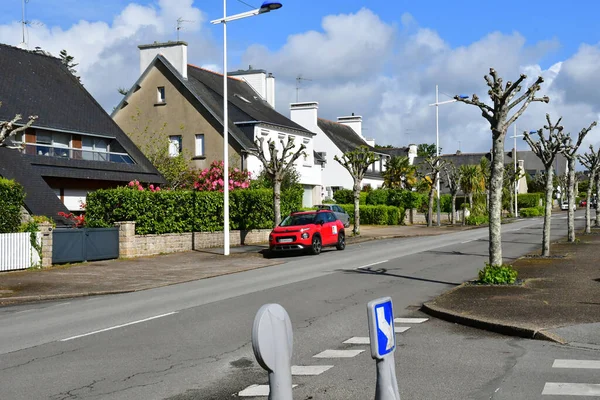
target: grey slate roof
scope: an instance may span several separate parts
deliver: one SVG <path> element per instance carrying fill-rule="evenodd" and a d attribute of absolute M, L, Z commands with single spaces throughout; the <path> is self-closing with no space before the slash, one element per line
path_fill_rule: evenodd
<path fill-rule="evenodd" d="M 383 153 L 380 149 L 376 149 L 369 145 L 350 127 L 346 125 L 320 118 L 317 118 L 317 125 L 334 144 L 344 153 L 352 151 L 361 146 L 366 146 L 370 150 L 379 154 Z"/>
<path fill-rule="evenodd" d="M 393 157 L 399 157 L 397 156 L 407 157 L 408 155 L 409 149 L 408 147 L 390 148 L 378 148 L 376 147 L 377 150 Z"/>
<path fill-rule="evenodd" d="M 51 218 L 56 218 L 59 212 L 69 212 L 54 192 L 46 183 L 42 177 L 38 174 L 30 164 L 29 160 L 17 150 L 0 147 L 0 176 L 9 179 L 13 179 L 22 185 L 26 194 L 25 201 L 25 207 L 32 215 L 45 215 Z"/>
<path fill-rule="evenodd" d="M 236 78 L 228 78 L 228 83 L 229 117 L 234 123 L 249 122 L 262 122 L 292 129 L 306 133 L 312 133 L 278 112 L 269 105 L 265 100 L 260 97 L 248 83 Z M 188 65 L 188 79 L 192 84 L 192 88 L 197 91 L 198 95 L 208 93 L 215 102 L 220 105 L 216 111 L 222 113 L 223 95 L 223 75 L 197 67 L 192 65 Z"/>
<path fill-rule="evenodd" d="M 165 183 L 164 179 L 156 169 L 120 128 L 62 63 L 59 58 L 6 45 L 0 43 L 0 100 L 3 104 L 0 108 L 0 120 L 11 120 L 17 114 L 21 114 L 25 122 L 30 114 L 39 116 L 32 127 L 70 133 L 94 135 L 114 138 L 136 163 L 132 164 L 66 159 L 33 155 L 21 155 L 17 150 L 1 149 L 0 166 L 3 176 L 17 181 L 24 186 L 26 193 L 26 206 L 32 213 L 54 217 L 58 211 L 67 211 L 54 192 L 44 181 L 43 176 L 105 181 L 126 182 L 135 179 L 148 183 Z"/>

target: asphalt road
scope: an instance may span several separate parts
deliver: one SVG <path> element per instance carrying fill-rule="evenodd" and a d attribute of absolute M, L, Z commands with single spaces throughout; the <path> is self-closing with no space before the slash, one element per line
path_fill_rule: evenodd
<path fill-rule="evenodd" d="M 296 399 L 364 399 L 373 397 L 375 369 L 366 346 L 343 344 L 348 338 L 368 336 L 365 305 L 371 299 L 389 295 L 393 297 L 396 317 L 420 316 L 416 310 L 421 303 L 475 276 L 487 258 L 487 228 L 438 236 L 377 241 L 350 246 L 344 251 L 326 251 L 318 257 L 305 256 L 285 258 L 282 265 L 141 292 L 68 301 L 0 308 L 0 399 L 223 399 L 231 397 L 250 385 L 267 383 L 266 373 L 258 367 L 252 354 L 250 333 L 255 312 L 265 303 L 275 302 L 285 306 L 292 320 L 294 331 L 294 365 L 334 365 L 319 376 L 294 377 Z M 400 334 L 396 363 L 402 395 L 406 398 L 438 399 L 539 398 L 546 381 L 545 368 L 553 379 L 574 379 L 571 375 L 579 373 L 578 379 L 589 383 L 585 373 L 573 368 L 554 369 L 546 363 L 568 350 L 555 345 L 499 336 L 430 319 Z M 505 261 L 539 248 L 541 239 L 541 218 L 516 222 L 503 227 Z M 329 349 L 365 350 L 354 357 L 342 359 L 317 359 L 312 356 Z M 558 214 L 553 225 L 556 237 L 566 234 L 565 214 Z M 574 357 L 594 359 L 594 350 L 572 349 Z M 514 396 L 521 393 L 535 394 L 528 397 Z"/>

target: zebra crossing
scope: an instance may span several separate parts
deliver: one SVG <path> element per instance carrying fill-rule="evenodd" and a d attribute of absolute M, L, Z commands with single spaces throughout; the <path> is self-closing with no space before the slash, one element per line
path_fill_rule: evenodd
<path fill-rule="evenodd" d="M 358 348 L 358 346 L 367 346 L 371 343 L 369 337 L 360 337 L 356 336 L 343 341 L 342 344 L 356 346 L 356 348 L 332 349 L 326 349 L 312 356 L 313 358 L 318 359 L 337 360 L 347 358 L 353 358 L 366 351 L 369 348 Z M 295 365 L 291 367 L 292 376 L 318 376 L 333 368 L 335 365 Z M 269 394 L 269 385 L 252 384 L 236 394 L 238 397 L 251 398 L 267 397 Z M 411 326 L 399 326 L 395 324 L 409 325 L 420 324 L 428 321 L 428 318 L 394 318 L 396 335 L 410 330 Z M 298 386 L 293 384 L 293 388 Z"/>
<path fill-rule="evenodd" d="M 579 396 L 600 397 L 600 383 L 588 383 L 552 382 L 546 382 L 542 391 L 542 395 L 557 396 Z M 583 360 L 561 359 L 555 359 L 551 368 L 562 369 L 600 370 L 600 360 Z"/>

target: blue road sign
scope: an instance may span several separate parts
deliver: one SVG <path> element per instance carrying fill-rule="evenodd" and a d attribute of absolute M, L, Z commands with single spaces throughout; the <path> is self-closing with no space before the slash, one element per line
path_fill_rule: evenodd
<path fill-rule="evenodd" d="M 371 301 L 367 304 L 369 319 L 369 325 L 371 349 L 372 358 L 382 358 L 386 355 L 393 352 L 396 346 L 395 339 L 394 324 L 393 307 L 391 297 L 386 297 Z"/>

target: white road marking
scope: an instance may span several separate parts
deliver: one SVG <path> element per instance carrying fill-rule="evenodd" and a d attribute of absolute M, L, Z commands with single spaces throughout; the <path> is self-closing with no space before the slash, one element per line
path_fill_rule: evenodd
<path fill-rule="evenodd" d="M 355 268 L 357 269 L 360 269 L 365 268 L 376 265 L 388 262 L 390 260 L 384 260 L 382 261 L 381 261 L 369 264 L 359 267 Z"/>
<path fill-rule="evenodd" d="M 179 313 L 177 311 L 168 313 L 148 318 L 119 325 L 87 333 L 79 335 L 74 336 L 59 340 L 62 342 L 68 341 L 79 338 L 91 335 L 108 331 L 140 323 L 160 318 Z"/>
<path fill-rule="evenodd" d="M 362 350 L 326 350 L 313 356 L 315 358 L 350 358 L 354 357 L 363 352 L 365 351 L 361 349 Z"/>
<path fill-rule="evenodd" d="M 395 318 L 394 321 L 396 323 L 422 323 L 428 321 L 428 318 Z"/>
<path fill-rule="evenodd" d="M 394 329 L 395 333 L 401 333 L 405 332 L 411 328 L 409 327 L 395 327 Z"/>
<path fill-rule="evenodd" d="M 556 359 L 553 364 L 552 368 L 571 368 L 592 369 L 600 369 L 600 360 L 576 360 L 560 359 Z"/>
<path fill-rule="evenodd" d="M 545 384 L 542 395 L 552 395 L 575 396 L 600 396 L 600 384 L 572 383 L 556 383 L 550 382 Z"/>
<path fill-rule="evenodd" d="M 297 376 L 314 376 L 319 375 L 332 368 L 333 368 L 333 365 L 314 365 L 310 366 L 292 366 L 291 371 L 292 375 Z"/>
<path fill-rule="evenodd" d="M 464 244 L 469 243 L 478 239 L 472 239 L 470 240 L 469 240 L 461 242 L 461 244 Z"/>
<path fill-rule="evenodd" d="M 367 345 L 370 344 L 370 338 L 368 337 L 353 337 L 343 342 L 345 344 L 363 344 Z"/>
<path fill-rule="evenodd" d="M 269 385 L 261 385 L 255 384 L 246 388 L 238 393 L 238 396 L 243 397 L 257 397 L 268 396 L 270 391 Z M 292 388 L 299 386 L 294 384 Z"/>

